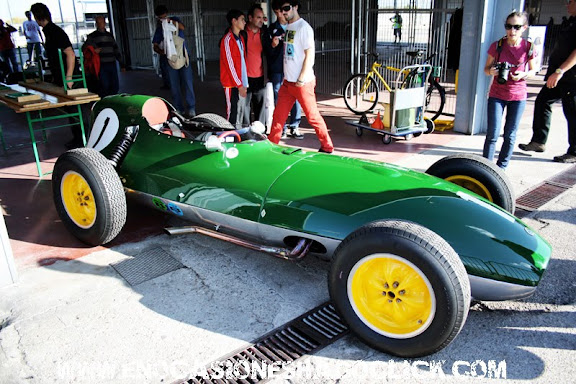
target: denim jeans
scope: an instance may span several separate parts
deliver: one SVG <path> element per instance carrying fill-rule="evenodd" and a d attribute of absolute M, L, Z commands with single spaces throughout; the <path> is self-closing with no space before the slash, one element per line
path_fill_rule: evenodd
<path fill-rule="evenodd" d="M 548 88 L 545 84 L 536 98 L 534 109 L 533 127 L 533 135 L 531 141 L 542 144 L 546 144 L 550 128 L 552 111 L 552 104 L 560 100 L 562 101 L 563 111 L 568 124 L 568 137 L 569 147 L 567 153 L 576 155 L 576 91 L 560 85 L 554 88 Z"/>
<path fill-rule="evenodd" d="M 195 95 L 193 87 L 193 77 L 191 65 L 190 63 L 188 66 L 184 66 L 178 70 L 174 69 L 169 65 L 167 66 L 169 81 L 170 79 L 170 87 L 174 105 L 177 110 L 182 113 L 186 113 L 195 112 Z M 182 97 L 183 92 L 187 106 L 187 109 L 184 108 Z"/>
<path fill-rule="evenodd" d="M 508 101 L 490 97 L 488 100 L 488 114 L 487 119 L 488 123 L 485 141 L 483 151 L 483 156 L 490 160 L 494 158 L 495 145 L 500 135 L 502 124 L 502 117 L 504 113 L 504 109 L 506 109 L 506 117 L 504 126 L 503 143 L 497 161 L 497 165 L 505 170 L 512 155 L 519 123 L 526 105 L 526 100 L 514 101 Z"/>
<path fill-rule="evenodd" d="M 2 51 L 1 50 L 0 54 L 3 60 L 8 66 L 9 67 L 11 72 L 19 72 L 19 70 L 15 52 L 15 49 L 7 49 Z"/>
<path fill-rule="evenodd" d="M 290 112 L 290 116 L 287 126 L 291 128 L 298 128 L 301 121 L 301 117 L 302 109 L 298 101 L 296 101 Z M 278 99 L 278 92 L 282 84 L 284 76 L 283 73 L 275 73 L 271 75 L 270 80 L 273 84 L 274 96 L 274 102 L 276 106 Z"/>
<path fill-rule="evenodd" d="M 100 84 L 99 91 L 99 96 L 103 97 L 117 94 L 119 90 L 119 83 L 117 65 L 116 61 L 112 63 L 101 63 L 99 75 Z"/>

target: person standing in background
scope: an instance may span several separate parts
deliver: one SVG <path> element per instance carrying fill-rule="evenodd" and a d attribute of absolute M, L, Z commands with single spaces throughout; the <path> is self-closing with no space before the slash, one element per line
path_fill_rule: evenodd
<path fill-rule="evenodd" d="M 535 59 L 537 54 L 532 43 L 523 39 L 522 35 L 528 27 L 528 22 L 526 14 L 522 12 L 513 12 L 506 17 L 505 25 L 506 33 L 505 37 L 491 44 L 488 51 L 488 56 L 484 70 L 485 74 L 494 77 L 490 88 L 487 111 L 487 131 L 482 155 L 491 161 L 494 156 L 496 143 L 500 135 L 502 117 L 506 109 L 506 117 L 504 126 L 503 143 L 496 164 L 503 169 L 507 167 L 512 156 L 517 132 L 520 120 L 526 106 L 527 92 L 526 79 L 535 75 L 537 70 Z M 503 78 L 502 71 L 510 71 L 507 77 Z M 508 68 L 508 64 L 513 67 Z"/>
<path fill-rule="evenodd" d="M 119 48 L 112 34 L 106 30 L 106 20 L 104 16 L 96 16 L 95 20 L 97 29 L 88 35 L 84 46 L 93 46 L 100 59 L 100 69 L 98 75 L 99 84 L 98 93 L 100 97 L 117 94 L 119 90 L 119 83 L 117 66 L 116 61 L 119 61 L 123 70 L 122 57 Z"/>
<path fill-rule="evenodd" d="M 552 105 L 556 102 L 561 100 L 568 127 L 568 148 L 567 153 L 553 157 L 554 162 L 567 163 L 576 163 L 576 0 L 570 0 L 565 4 L 570 17 L 561 29 L 556 39 L 556 44 L 549 58 L 548 68 L 545 78 L 546 83 L 539 92 L 534 105 L 534 115 L 532 128 L 533 132 L 531 140 L 528 144 L 520 144 L 519 149 L 526 151 L 544 152 L 551 124 Z"/>
<path fill-rule="evenodd" d="M 247 96 L 243 124 L 248 126 L 251 122 L 251 111 L 254 111 L 254 119 L 265 124 L 266 120 L 264 104 L 265 90 L 263 53 L 262 39 L 264 16 L 263 10 L 259 4 L 253 4 L 248 11 L 248 22 L 245 28 L 246 36 L 246 61 L 248 80 Z"/>
<path fill-rule="evenodd" d="M 274 104 L 276 105 L 278 98 L 278 92 L 283 81 L 284 77 L 283 59 L 284 57 L 284 39 L 288 23 L 285 18 L 281 10 L 282 0 L 274 0 L 272 3 L 272 8 L 276 16 L 277 20 L 269 27 L 264 35 L 263 42 L 264 49 L 267 61 L 268 78 L 272 82 L 274 95 Z M 302 139 L 305 137 L 299 131 L 302 110 L 298 101 L 295 101 L 294 105 L 291 110 L 287 124 L 283 127 L 282 138 L 287 138 L 287 128 L 290 128 L 290 136 L 296 139 Z"/>
<path fill-rule="evenodd" d="M 18 30 L 10 25 L 0 20 L 0 55 L 9 68 L 10 72 L 18 72 L 19 70 L 14 48 L 15 46 L 10 35 Z"/>
<path fill-rule="evenodd" d="M 68 36 L 63 29 L 52 22 L 51 14 L 47 6 L 42 3 L 34 3 L 30 9 L 36 21 L 42 28 L 45 38 L 45 51 L 48 61 L 49 68 L 52 75 L 52 83 L 58 86 L 63 86 L 66 80 L 68 88 L 72 88 L 75 83 L 67 80 L 71 80 L 76 68 L 76 56 Z M 70 126 L 73 137 L 71 141 L 65 144 L 68 149 L 79 147 L 84 145 L 81 129 L 77 122 L 70 118 Z M 62 70 L 60 66 L 59 50 L 63 55 L 62 59 L 65 79 L 62 78 Z"/>
<path fill-rule="evenodd" d="M 166 66 L 170 83 L 170 87 L 173 101 L 177 110 L 183 115 L 190 118 L 196 116 L 195 103 L 195 95 L 193 87 L 193 75 L 191 65 L 187 60 L 186 64 L 178 69 L 173 68 L 169 65 Z M 178 17 L 168 17 L 168 8 L 164 5 L 158 5 L 155 9 L 155 15 L 158 20 L 162 22 L 171 23 L 178 27 L 177 35 L 184 40 L 183 45 L 187 57 L 187 52 L 184 29 L 186 28 Z M 158 24 L 152 40 L 154 51 L 160 55 L 166 56 L 166 45 L 164 41 L 164 30 L 162 24 Z M 187 109 L 184 108 L 184 104 L 182 98 L 184 92 Z"/>
<path fill-rule="evenodd" d="M 237 128 L 241 128 L 244 120 L 245 110 L 247 107 L 247 96 L 248 78 L 245 57 L 245 52 L 246 43 L 245 39 L 240 32 L 245 28 L 246 22 L 244 14 L 239 10 L 235 9 L 231 9 L 226 16 L 229 27 L 219 43 L 220 53 L 220 80 L 225 92 L 226 108 L 226 117 L 229 122 Z"/>
<path fill-rule="evenodd" d="M 32 52 L 34 52 L 34 61 L 38 61 L 41 56 L 42 52 L 41 43 L 45 42 L 44 41 L 41 32 L 40 27 L 36 21 L 32 20 L 32 16 L 30 11 L 26 11 L 25 15 L 27 19 L 23 24 L 23 32 L 26 38 L 27 42 L 27 49 L 29 60 L 31 60 L 32 56 Z"/>
<path fill-rule="evenodd" d="M 396 14 L 389 20 L 393 22 L 394 43 L 400 43 L 402 35 L 402 18 L 398 12 L 394 13 Z"/>
<path fill-rule="evenodd" d="M 318 110 L 315 93 L 316 80 L 313 69 L 315 57 L 315 49 L 314 32 L 310 24 L 300 17 L 298 11 L 300 5 L 299 0 L 283 1 L 281 10 L 288 23 L 286 32 L 284 56 L 284 81 L 278 93 L 278 102 L 274 113 L 270 136 L 270 141 L 277 144 L 280 140 L 284 124 L 295 101 L 299 101 L 306 115 L 308 121 L 314 128 L 321 145 L 319 152 L 331 153 L 335 150 L 325 122 Z"/>

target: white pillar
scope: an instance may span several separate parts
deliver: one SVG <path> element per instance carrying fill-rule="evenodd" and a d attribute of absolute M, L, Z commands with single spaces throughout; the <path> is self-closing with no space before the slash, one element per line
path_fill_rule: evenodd
<path fill-rule="evenodd" d="M 487 51 L 491 43 L 499 39 L 505 35 L 504 25 L 506 16 L 514 10 L 523 11 L 524 0 L 464 0 L 463 7 L 463 22 L 458 91 L 454 131 L 473 135 L 486 131 L 487 97 L 491 77 L 485 75 L 483 70 L 487 57 Z"/>
<path fill-rule="evenodd" d="M 12 252 L 10 244 L 3 214 L 0 211 L 0 287 L 2 287 L 16 282 L 17 278 L 17 274 Z"/>

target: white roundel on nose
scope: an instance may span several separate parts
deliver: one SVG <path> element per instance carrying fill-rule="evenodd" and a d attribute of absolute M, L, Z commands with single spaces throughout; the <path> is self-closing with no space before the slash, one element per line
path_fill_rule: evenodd
<path fill-rule="evenodd" d="M 118 116 L 114 110 L 110 108 L 105 108 L 99 113 L 94 121 L 89 139 L 87 145 L 87 147 L 100 151 L 110 144 L 118 132 L 119 128 L 119 120 Z"/>

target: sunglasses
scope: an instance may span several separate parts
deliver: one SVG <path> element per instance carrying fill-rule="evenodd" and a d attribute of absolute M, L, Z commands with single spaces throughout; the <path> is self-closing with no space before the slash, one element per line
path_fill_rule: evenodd
<path fill-rule="evenodd" d="M 511 30 L 513 27 L 515 30 L 519 30 L 524 26 L 522 25 L 517 25 L 505 24 L 505 29 L 507 30 Z"/>
<path fill-rule="evenodd" d="M 282 6 L 280 9 L 281 11 L 288 12 L 292 9 L 292 5 L 284 5 L 286 6 Z"/>

